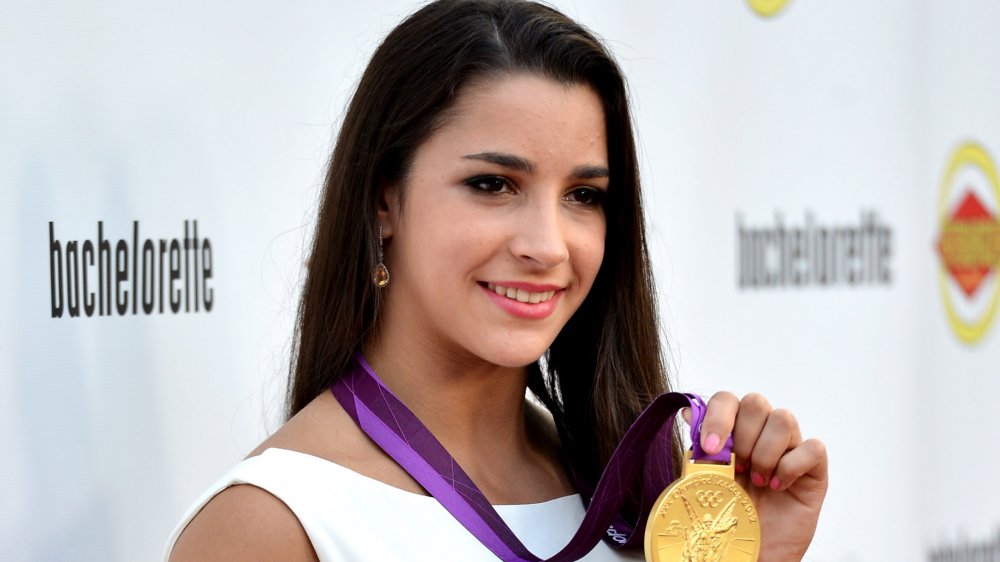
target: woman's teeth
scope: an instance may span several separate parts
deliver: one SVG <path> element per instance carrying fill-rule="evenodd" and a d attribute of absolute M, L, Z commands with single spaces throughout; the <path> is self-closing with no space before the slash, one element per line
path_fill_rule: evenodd
<path fill-rule="evenodd" d="M 539 292 L 532 292 L 520 289 L 498 285 L 491 283 L 486 284 L 488 289 L 493 291 L 497 294 L 521 302 L 534 304 L 546 301 L 552 298 L 555 293 L 554 290 Z"/>

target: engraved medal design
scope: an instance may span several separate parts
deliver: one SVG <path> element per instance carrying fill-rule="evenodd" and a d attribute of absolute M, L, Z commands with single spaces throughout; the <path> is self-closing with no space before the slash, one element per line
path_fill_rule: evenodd
<path fill-rule="evenodd" d="M 729 464 L 692 463 L 690 450 L 685 456 L 683 474 L 662 493 L 653 505 L 646 527 L 644 547 L 647 562 L 756 562 L 760 546 L 760 526 L 755 506 L 743 488 L 735 482 L 732 455 Z"/>

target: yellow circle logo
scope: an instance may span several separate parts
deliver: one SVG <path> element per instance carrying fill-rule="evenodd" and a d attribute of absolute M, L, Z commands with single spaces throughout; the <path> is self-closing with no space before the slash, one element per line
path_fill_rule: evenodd
<path fill-rule="evenodd" d="M 775 15 L 783 9 L 788 2 L 788 0 L 747 0 L 749 5 L 753 11 L 762 16 L 766 17 L 770 17 Z"/>
<path fill-rule="evenodd" d="M 961 146 L 953 153 L 944 177 L 938 201 L 939 237 L 936 248 L 940 259 L 939 285 L 950 326 L 959 339 L 968 344 L 975 344 L 988 332 L 1000 302 L 1000 185 L 996 168 L 985 148 L 975 143 L 970 142 Z"/>

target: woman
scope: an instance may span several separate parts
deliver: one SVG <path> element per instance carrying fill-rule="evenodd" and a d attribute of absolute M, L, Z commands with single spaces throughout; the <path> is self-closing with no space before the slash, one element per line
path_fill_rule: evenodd
<path fill-rule="evenodd" d="M 442 0 L 423 7 L 391 32 L 373 56 L 347 112 L 330 165 L 301 306 L 289 399 L 291 419 L 200 499 L 172 538 L 170 559 L 483 560 L 496 559 L 364 433 L 327 388 L 354 367 L 357 353 L 436 437 L 530 550 L 543 558 L 555 554 L 572 535 L 584 514 L 576 484 L 594 484 L 626 429 L 652 399 L 666 390 L 627 96 L 621 72 L 597 38 L 552 8 L 517 0 Z M 827 485 L 826 454 L 820 441 L 803 441 L 794 417 L 754 394 L 740 400 L 726 392 L 711 398 L 700 436 L 703 448 L 717 453 L 732 433 L 739 477 L 756 501 L 762 527 L 761 560 L 799 560 L 810 542 Z M 602 542 L 586 560 L 641 559 L 641 553 L 613 550 Z M 677 461 L 681 444 L 675 433 L 668 448 Z M 524 401 L 529 388 L 545 408 Z"/>

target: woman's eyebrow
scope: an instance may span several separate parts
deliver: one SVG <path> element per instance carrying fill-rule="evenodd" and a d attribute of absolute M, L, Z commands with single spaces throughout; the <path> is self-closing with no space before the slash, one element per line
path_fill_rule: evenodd
<path fill-rule="evenodd" d="M 575 167 L 570 177 L 577 179 L 587 179 L 608 178 L 610 175 L 609 169 L 603 166 L 589 165 Z"/>
<path fill-rule="evenodd" d="M 502 166 L 529 173 L 535 171 L 535 165 L 531 161 L 521 157 L 509 154 L 493 152 L 481 152 L 483 153 L 472 154 L 463 156 L 462 158 L 490 162 Z"/>
<path fill-rule="evenodd" d="M 525 158 L 511 154 L 494 152 L 484 152 L 462 156 L 463 159 L 479 160 L 492 163 L 509 168 L 529 173 L 534 172 L 536 167 L 534 163 Z M 606 178 L 610 176 L 609 170 L 606 166 L 592 165 L 582 165 L 573 169 L 570 175 L 573 179 L 587 179 Z"/>

